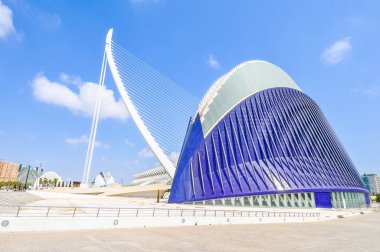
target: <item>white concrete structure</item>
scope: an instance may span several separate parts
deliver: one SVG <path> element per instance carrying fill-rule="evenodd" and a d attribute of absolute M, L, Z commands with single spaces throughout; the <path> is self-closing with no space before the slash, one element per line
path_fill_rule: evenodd
<path fill-rule="evenodd" d="M 34 186 L 38 186 L 40 185 L 40 181 L 44 181 L 46 179 L 48 181 L 52 181 L 57 180 L 57 183 L 63 181 L 61 177 L 57 173 L 53 171 L 50 171 L 43 174 L 35 181 Z"/>
<path fill-rule="evenodd" d="M 132 102 L 124 85 L 121 77 L 120 77 L 118 69 L 115 62 L 112 47 L 112 39 L 113 29 L 110 29 L 107 35 L 106 42 L 106 53 L 109 66 L 116 85 L 123 101 L 128 109 L 129 113 L 143 137 L 149 146 L 151 150 L 155 155 L 161 164 L 173 178 L 175 172 L 175 168 L 173 164 L 163 150 L 156 141 L 144 123 L 143 119 L 140 116 L 135 106 Z"/>
<path fill-rule="evenodd" d="M 330 220 L 370 212 L 370 209 L 329 210 L 319 209 L 290 209 L 229 207 L 198 205 L 184 205 L 157 203 L 145 198 L 108 197 L 104 196 L 37 191 L 30 191 L 35 196 L 32 201 L 26 202 L 21 206 L 3 206 L 0 210 L 0 232 L 29 231 L 69 230 L 84 229 L 92 229 L 148 227 L 190 226 L 199 225 L 242 224 L 308 222 Z"/>
<path fill-rule="evenodd" d="M 144 172 L 133 175 L 134 178 L 131 184 L 144 186 L 145 185 L 165 185 L 170 184 L 172 180 L 170 176 L 163 167 L 158 167 Z"/>
<path fill-rule="evenodd" d="M 133 55 L 117 44 L 112 39 L 113 29 L 110 29 L 107 34 L 104 56 L 101 71 L 99 83 L 99 88 L 89 142 L 81 187 L 88 187 L 88 179 L 90 174 L 96 134 L 103 89 L 104 89 L 104 78 L 106 73 L 107 65 L 110 68 L 114 81 L 122 99 L 131 117 L 136 125 L 151 151 L 156 157 L 169 176 L 173 178 L 176 168 L 176 164 L 190 118 L 197 107 L 199 103 L 199 99 Z M 180 102 L 181 106 L 171 106 Z"/>
<path fill-rule="evenodd" d="M 106 53 L 104 52 L 102 65 L 100 77 L 99 82 L 97 98 L 95 108 L 94 110 L 92 123 L 90 136 L 87 151 L 85 164 L 83 174 L 81 185 L 82 188 L 87 188 L 89 187 L 88 182 L 90 174 L 93 154 L 95 143 L 97 129 L 99 117 L 100 109 L 102 98 L 104 86 L 104 81 L 106 72 L 106 68 L 107 62 Z"/>
<path fill-rule="evenodd" d="M 246 210 L 240 209 L 231 210 L 227 208 L 220 209 L 210 208 L 186 208 L 182 207 L 172 208 L 88 208 L 73 207 L 69 208 L 41 207 L 26 207 L 16 208 L 11 213 L 5 214 L 0 214 L 0 232 L 37 231 L 66 230 L 91 229 L 104 229 L 156 227 L 171 227 L 180 226 L 209 225 L 238 224 L 290 223 L 325 221 L 357 215 L 364 213 L 368 213 L 371 211 L 331 211 L 327 210 L 321 211 L 307 210 L 297 211 L 255 210 Z"/>
<path fill-rule="evenodd" d="M 207 136 L 211 129 L 225 116 L 226 112 L 246 98 L 251 95 L 266 89 L 282 87 L 290 88 L 301 91 L 301 90 L 288 74 L 274 64 L 260 60 L 251 60 L 242 63 L 233 68 L 233 69 L 215 81 L 204 96 L 197 111 L 200 116 L 204 136 Z M 237 89 L 237 83 L 240 83 Z"/>
<path fill-rule="evenodd" d="M 127 217 L 73 217 L 75 218 L 67 217 L 11 217 L 5 217 L 0 216 L 0 222 L 8 221 L 8 227 L 0 226 L 0 232 L 37 231 L 68 230 L 93 229 L 126 228 L 163 227 L 187 226 L 202 225 L 240 224 L 282 223 L 286 222 L 290 223 L 301 222 L 313 222 L 321 220 L 329 220 L 334 218 L 323 217 L 325 218 L 314 217 L 280 217 L 279 214 L 275 217 L 262 216 L 258 217 L 240 216 L 202 216 L 205 211 L 199 211 L 200 216 L 180 216 L 180 209 L 177 216 L 166 216 L 167 211 L 163 211 L 161 216 Z"/>
<path fill-rule="evenodd" d="M 100 187 L 109 186 L 113 186 L 117 185 L 117 184 L 114 179 L 110 172 L 100 172 L 95 178 L 93 183 L 93 187 Z"/>

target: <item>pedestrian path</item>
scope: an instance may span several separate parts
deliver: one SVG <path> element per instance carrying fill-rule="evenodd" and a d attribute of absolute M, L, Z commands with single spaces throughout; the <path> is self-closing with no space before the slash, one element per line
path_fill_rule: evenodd
<path fill-rule="evenodd" d="M 21 206 L 27 203 L 41 199 L 40 197 L 33 195 L 27 192 L 23 192 L 5 191 L 0 191 L 0 206 Z"/>

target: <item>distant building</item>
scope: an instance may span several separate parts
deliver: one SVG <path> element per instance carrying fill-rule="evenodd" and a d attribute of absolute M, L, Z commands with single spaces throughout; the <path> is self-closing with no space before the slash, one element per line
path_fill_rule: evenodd
<path fill-rule="evenodd" d="M 81 182 L 79 181 L 72 181 L 72 187 L 77 188 L 79 188 L 81 184 Z"/>
<path fill-rule="evenodd" d="M 19 163 L 3 161 L 0 161 L 0 182 L 13 182 L 17 180 L 17 176 L 20 170 L 20 166 L 21 166 Z"/>
<path fill-rule="evenodd" d="M 23 183 L 32 184 L 33 185 L 36 181 L 42 174 L 44 170 L 38 167 L 34 167 L 34 168 L 29 165 L 24 165 L 19 163 L 6 161 L 0 161 L 0 182 L 19 182 Z"/>
<path fill-rule="evenodd" d="M 110 172 L 100 172 L 100 174 L 96 176 L 94 181 L 93 183 L 93 187 L 99 187 L 112 186 L 116 186 L 117 184 L 114 179 Z"/>
<path fill-rule="evenodd" d="M 131 184 L 134 185 L 166 185 L 171 184 L 172 180 L 170 176 L 163 167 L 158 167 L 144 172 L 133 175 L 134 178 Z"/>
<path fill-rule="evenodd" d="M 35 181 L 34 185 L 36 186 L 40 186 L 42 182 L 43 185 L 45 180 L 49 183 L 54 185 L 55 186 L 57 185 L 55 184 L 62 182 L 62 178 L 55 172 L 54 171 L 50 171 L 43 174 Z"/>
<path fill-rule="evenodd" d="M 43 169 L 39 169 L 39 167 L 32 168 L 31 166 L 22 166 L 17 176 L 17 181 L 23 183 L 34 185 L 38 179 L 42 174 L 43 173 Z"/>
<path fill-rule="evenodd" d="M 362 175 L 362 179 L 364 183 L 364 184 L 369 192 L 370 194 L 371 192 L 371 188 L 368 176 L 365 174 Z"/>
<path fill-rule="evenodd" d="M 363 177 L 367 177 L 368 178 L 368 182 L 370 189 L 370 193 L 372 194 L 376 194 L 380 193 L 380 176 L 379 176 L 375 174 L 364 174 Z M 363 180 L 364 182 L 364 179 Z"/>

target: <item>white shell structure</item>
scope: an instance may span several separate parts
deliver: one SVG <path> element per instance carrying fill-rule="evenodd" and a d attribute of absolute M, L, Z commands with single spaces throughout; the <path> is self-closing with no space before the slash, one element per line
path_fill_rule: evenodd
<path fill-rule="evenodd" d="M 40 180 L 42 180 L 43 181 L 46 177 L 47 181 L 53 181 L 56 179 L 57 179 L 57 182 L 62 182 L 62 178 L 57 173 L 53 171 L 48 171 L 50 172 L 47 172 L 41 175 L 39 179 L 37 180 L 36 181 L 37 185 L 38 185 Z"/>
<path fill-rule="evenodd" d="M 136 185 L 142 186 L 145 185 L 165 185 L 170 184 L 172 180 L 170 176 L 163 167 L 158 167 L 153 169 L 133 175 L 134 178 L 131 184 Z"/>
<path fill-rule="evenodd" d="M 210 130 L 233 108 L 242 101 L 253 94 L 266 89 L 278 87 L 289 87 L 301 91 L 301 90 L 288 74 L 280 68 L 271 63 L 260 60 L 251 60 L 240 64 L 224 75 L 219 78 L 207 91 L 200 104 L 197 112 L 200 116 L 204 136 L 207 136 Z"/>
<path fill-rule="evenodd" d="M 95 178 L 94 182 L 93 187 L 102 187 L 116 185 L 116 183 L 113 177 L 110 172 L 100 172 Z"/>

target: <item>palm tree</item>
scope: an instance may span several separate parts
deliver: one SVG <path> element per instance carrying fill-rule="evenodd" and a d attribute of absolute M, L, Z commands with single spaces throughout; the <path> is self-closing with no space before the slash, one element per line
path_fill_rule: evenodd
<path fill-rule="evenodd" d="M 48 183 L 48 180 L 49 179 L 45 178 L 43 180 L 43 184 L 45 187 Z"/>
<path fill-rule="evenodd" d="M 58 186 L 57 185 L 57 183 L 58 179 L 56 177 L 53 181 L 54 187 Z"/>

